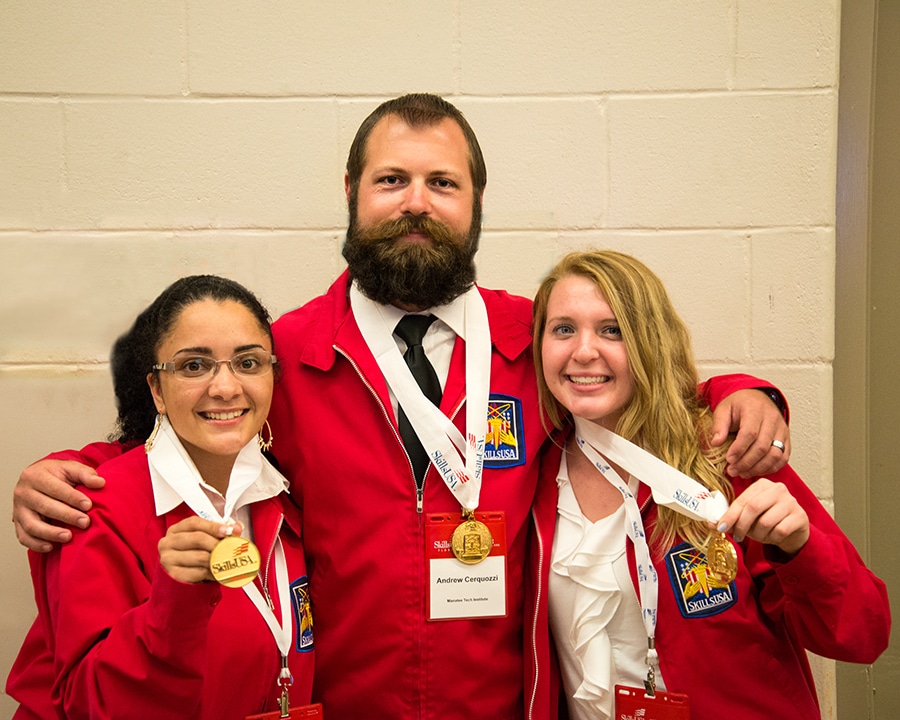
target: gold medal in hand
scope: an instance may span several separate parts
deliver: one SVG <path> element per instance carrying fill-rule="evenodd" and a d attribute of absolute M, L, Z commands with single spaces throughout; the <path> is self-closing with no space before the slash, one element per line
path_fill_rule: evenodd
<path fill-rule="evenodd" d="M 485 524 L 475 519 L 473 511 L 463 511 L 465 519 L 454 531 L 451 538 L 451 548 L 454 555 L 457 559 L 466 564 L 478 564 L 489 555 L 493 546 L 493 539 L 490 531 Z"/>
<path fill-rule="evenodd" d="M 238 536 L 228 536 L 219 541 L 210 554 L 210 570 L 216 581 L 225 586 L 235 588 L 241 587 L 253 581 L 258 575 L 261 565 L 259 549 L 249 540 Z"/>
<path fill-rule="evenodd" d="M 737 574 L 737 554 L 735 549 L 724 533 L 719 533 L 710 537 L 707 552 L 707 572 L 712 586 L 721 588 L 725 587 L 734 580 Z"/>

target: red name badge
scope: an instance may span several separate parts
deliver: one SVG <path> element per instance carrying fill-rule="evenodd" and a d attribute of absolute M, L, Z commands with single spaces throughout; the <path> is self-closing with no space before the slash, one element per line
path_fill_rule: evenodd
<path fill-rule="evenodd" d="M 323 720 L 323 712 L 321 704 L 315 704 L 298 707 L 290 708 L 288 716 L 283 716 L 280 711 L 274 711 L 261 714 L 246 716 L 245 720 L 275 720 L 282 719 L 286 717 L 292 720 L 308 720 L 312 719 Z"/>
<path fill-rule="evenodd" d="M 690 720 L 690 708 L 688 696 L 683 694 L 677 693 L 657 691 L 653 697 L 647 695 L 644 689 L 615 685 L 615 720 Z"/>
<path fill-rule="evenodd" d="M 453 552 L 453 534 L 464 522 L 459 513 L 428 514 L 426 522 L 426 558 L 428 565 L 428 620 L 447 620 L 467 618 L 504 617 L 508 614 L 506 584 L 506 539 L 505 516 L 504 512 L 476 512 L 473 518 L 490 531 L 490 548 L 480 543 L 487 542 L 486 536 L 470 538 L 483 551 L 481 560 L 473 560 L 462 549 L 464 563 Z"/>

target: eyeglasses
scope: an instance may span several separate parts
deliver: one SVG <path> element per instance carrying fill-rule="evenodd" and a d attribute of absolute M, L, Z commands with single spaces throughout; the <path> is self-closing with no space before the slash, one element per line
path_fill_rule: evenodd
<path fill-rule="evenodd" d="M 187 355 L 169 362 L 152 365 L 152 370 L 172 372 L 177 378 L 185 380 L 209 380 L 217 374 L 219 367 L 222 363 L 227 364 L 234 375 L 239 378 L 256 377 L 268 374 L 277 362 L 276 356 L 269 354 L 262 350 L 252 350 L 236 354 L 229 359 L 217 360 L 211 357 L 202 355 Z"/>

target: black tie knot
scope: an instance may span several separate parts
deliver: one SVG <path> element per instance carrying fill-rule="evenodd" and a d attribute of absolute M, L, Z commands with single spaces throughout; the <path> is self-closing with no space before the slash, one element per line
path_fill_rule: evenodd
<path fill-rule="evenodd" d="M 432 315 L 424 315 L 406 314 L 398 323 L 395 329 L 395 334 L 403 340 L 408 346 L 421 345 L 424 336 L 429 328 L 436 318 Z"/>

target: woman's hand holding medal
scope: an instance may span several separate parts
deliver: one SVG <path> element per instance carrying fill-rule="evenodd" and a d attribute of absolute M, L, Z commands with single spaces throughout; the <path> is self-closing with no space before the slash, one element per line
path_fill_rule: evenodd
<path fill-rule="evenodd" d="M 782 483 L 775 483 L 765 478 L 760 478 L 751 484 L 731 505 L 728 510 L 720 519 L 716 528 L 719 532 L 730 531 L 737 543 L 749 538 L 765 544 L 775 545 L 791 556 L 799 552 L 809 539 L 810 527 L 808 515 Z"/>
<path fill-rule="evenodd" d="M 239 537 L 243 529 L 240 523 L 226 524 L 204 519 L 198 516 L 192 516 L 171 526 L 158 545 L 160 563 L 169 575 L 180 582 L 193 583 L 215 580 L 210 568 L 210 557 L 212 552 L 224 537 Z"/>

